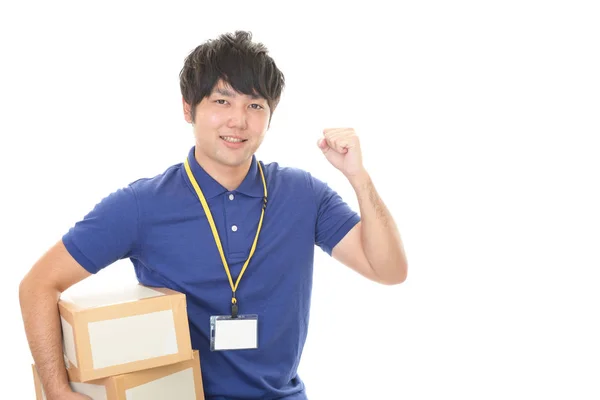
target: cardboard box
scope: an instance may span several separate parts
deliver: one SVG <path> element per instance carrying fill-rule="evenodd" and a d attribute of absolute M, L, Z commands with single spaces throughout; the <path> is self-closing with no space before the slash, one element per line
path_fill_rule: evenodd
<path fill-rule="evenodd" d="M 204 396 L 198 351 L 193 351 L 193 359 L 170 365 L 124 374 L 83 383 L 72 376 L 72 370 L 67 370 L 73 391 L 89 396 L 94 400 L 204 400 Z M 32 366 L 37 400 L 47 400 L 38 374 L 34 364 Z"/>
<path fill-rule="evenodd" d="M 58 304 L 62 327 L 64 352 L 72 375 L 76 381 L 81 382 L 172 364 L 192 359 L 192 353 L 185 295 L 165 288 L 152 288 L 137 284 L 114 291 L 61 298 Z"/>

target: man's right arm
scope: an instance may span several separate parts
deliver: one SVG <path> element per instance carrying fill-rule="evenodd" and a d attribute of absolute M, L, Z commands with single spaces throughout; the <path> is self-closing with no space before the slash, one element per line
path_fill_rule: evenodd
<path fill-rule="evenodd" d="M 72 392 L 68 382 L 63 356 L 62 334 L 57 302 L 62 292 L 74 284 L 91 275 L 69 254 L 62 241 L 59 241 L 38 260 L 22 280 L 19 287 L 19 298 L 26 335 L 32 355 L 48 400 L 60 399 L 69 400 L 89 399 L 89 397 Z"/>

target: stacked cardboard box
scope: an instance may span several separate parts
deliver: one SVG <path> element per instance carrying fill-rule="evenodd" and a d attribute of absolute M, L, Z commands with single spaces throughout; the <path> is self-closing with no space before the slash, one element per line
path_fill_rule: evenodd
<path fill-rule="evenodd" d="M 65 361 L 70 382 L 74 391 L 88 395 L 94 400 L 133 400 L 137 399 L 152 400 L 204 400 L 198 351 L 192 351 L 188 322 L 185 295 L 165 288 L 153 288 L 137 285 L 116 292 L 85 296 L 60 298 L 59 311 L 61 320 Z M 36 368 L 32 365 L 37 400 L 46 399 Z"/>

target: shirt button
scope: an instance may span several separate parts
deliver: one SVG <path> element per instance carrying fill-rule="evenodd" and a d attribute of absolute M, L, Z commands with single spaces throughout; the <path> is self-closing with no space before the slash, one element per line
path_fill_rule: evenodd
<path fill-rule="evenodd" d="M 229 195 L 229 200 L 234 200 L 234 195 L 232 194 Z"/>
<path fill-rule="evenodd" d="M 233 232 L 236 232 L 238 229 L 239 228 L 235 225 L 234 224 L 231 228 Z"/>

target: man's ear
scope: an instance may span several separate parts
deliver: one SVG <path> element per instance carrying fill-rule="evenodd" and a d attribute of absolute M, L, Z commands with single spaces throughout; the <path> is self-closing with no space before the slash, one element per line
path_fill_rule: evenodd
<path fill-rule="evenodd" d="M 182 96 L 182 101 L 184 116 L 185 119 L 187 123 L 193 124 L 194 121 L 192 120 L 191 109 L 191 105 L 188 104 Z"/>

